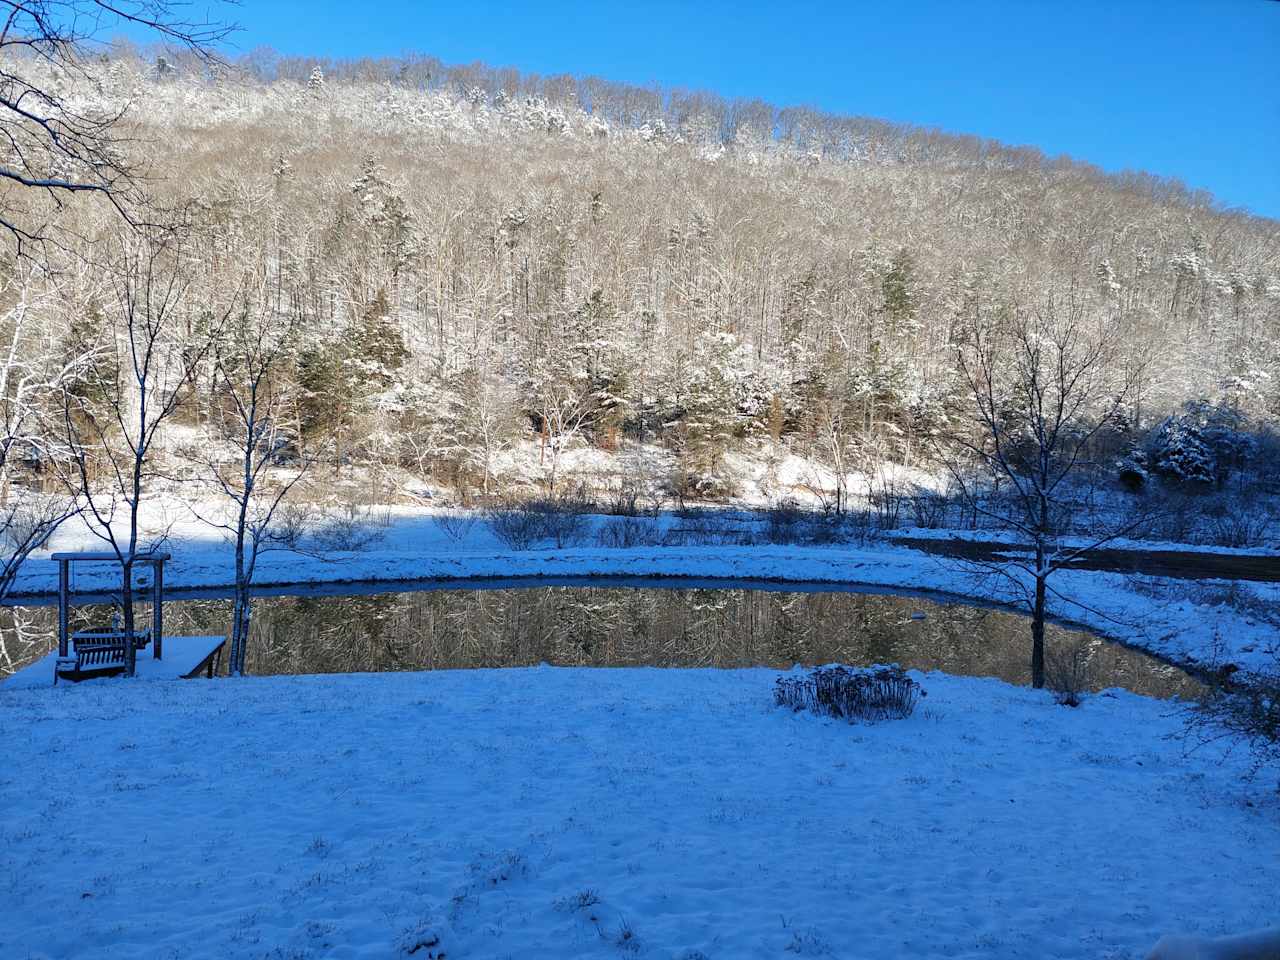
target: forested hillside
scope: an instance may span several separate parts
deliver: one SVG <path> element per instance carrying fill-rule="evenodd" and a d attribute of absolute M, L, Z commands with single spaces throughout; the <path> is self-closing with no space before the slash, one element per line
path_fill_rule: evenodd
<path fill-rule="evenodd" d="M 1123 461 L 1173 481 L 1215 482 L 1256 455 L 1280 409 L 1280 222 L 1222 209 L 1210 197 L 1145 174 L 1115 176 L 1026 149 L 888 123 L 571 77 L 539 77 L 418 58 L 392 62 L 318 63 L 254 53 L 227 69 L 121 50 L 102 66 L 97 86 L 28 66 L 72 102 L 127 109 L 130 154 L 146 162 L 147 218 L 184 226 L 159 268 L 181 278 L 169 311 L 185 334 L 249 327 L 282 339 L 286 359 L 270 372 L 272 397 L 288 398 L 289 426 L 278 438 L 283 458 L 299 451 L 324 461 L 314 474 L 360 475 L 392 497 L 413 477 L 465 497 L 564 484 L 565 456 L 591 449 L 613 477 L 666 464 L 645 482 L 681 497 L 733 497 L 739 456 L 787 451 L 836 475 L 900 463 L 926 474 L 967 402 L 955 359 L 970 327 L 1022 314 L 1063 318 L 1105 342 L 1114 377 L 1132 385 L 1105 437 L 1092 446 L 1101 473 L 1118 476 Z M 125 299 L 109 270 L 142 257 L 138 237 L 107 202 L 63 204 L 33 191 L 2 187 L 7 219 L 49 220 L 56 241 L 4 260 L 4 315 L 11 344 L 52 371 L 72 362 L 86 408 L 110 404 L 117 377 L 75 359 L 113 351 Z M 195 476 L 216 446 L 228 404 L 216 346 L 190 369 L 178 417 L 164 425 L 165 450 L 175 474 Z"/>

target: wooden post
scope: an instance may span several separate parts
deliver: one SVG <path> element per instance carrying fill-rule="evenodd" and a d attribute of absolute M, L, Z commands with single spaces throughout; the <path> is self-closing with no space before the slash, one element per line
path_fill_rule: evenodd
<path fill-rule="evenodd" d="M 153 657 L 157 660 L 162 659 L 163 628 L 163 574 L 164 560 L 158 558 L 153 560 L 153 626 L 152 631 Z"/>
<path fill-rule="evenodd" d="M 69 561 L 65 559 L 59 559 L 58 629 L 59 657 L 64 658 L 68 656 L 69 637 Z"/>

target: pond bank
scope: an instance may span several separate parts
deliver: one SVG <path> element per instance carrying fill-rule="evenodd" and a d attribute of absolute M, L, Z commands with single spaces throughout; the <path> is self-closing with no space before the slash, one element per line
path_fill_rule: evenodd
<path fill-rule="evenodd" d="M 1029 684 L 1028 619 L 998 606 L 932 592 L 827 584 L 796 584 L 731 580 L 584 577 L 485 581 L 442 581 L 388 585 L 322 585 L 286 593 L 264 589 L 254 607 L 246 670 L 261 675 L 525 666 L 546 662 L 556 666 L 772 667 L 839 662 L 857 666 L 893 663 L 906 667 Z M 1155 697 L 1196 697 L 1201 689 L 1185 672 L 1148 653 L 1053 623 L 1048 626 L 1050 682 L 1095 691 L 1114 686 Z M 40 656 L 55 636 L 56 609 L 51 606 L 0 609 L 0 674 Z M 217 591 L 201 591 L 195 599 L 166 598 L 165 623 L 173 635 L 195 635 L 223 630 L 231 615 L 231 603 Z M 87 606 L 82 594 L 72 612 L 72 630 L 110 619 L 112 606 Z"/>
<path fill-rule="evenodd" d="M 415 515 L 393 523 L 376 549 L 327 553 L 283 551 L 264 554 L 259 564 L 258 585 L 265 589 L 328 584 L 387 584 L 429 580 L 457 582 L 460 587 L 470 580 L 603 577 L 716 579 L 730 581 L 834 584 L 899 591 L 937 591 L 974 601 L 1018 605 L 1017 585 L 983 573 L 967 562 L 881 541 L 863 546 L 650 546 L 622 549 L 575 547 L 562 550 L 496 550 L 491 536 L 479 525 L 458 539 L 447 536 L 433 518 Z M 1147 579 L 1100 571 L 1064 570 L 1054 576 L 1050 610 L 1056 618 L 1159 656 L 1188 669 L 1200 670 L 1219 644 L 1223 658 L 1245 667 L 1267 663 L 1278 631 L 1241 600 L 1241 590 L 1216 591 L 1209 585 Z M 230 556 L 225 543 L 181 535 L 179 530 L 166 545 L 173 555 L 165 583 L 172 590 L 230 587 Z M 14 586 L 17 595 L 51 595 L 56 589 L 55 565 L 34 557 L 24 568 Z M 101 571 L 77 571 L 76 589 L 89 592 L 111 588 L 113 573 L 105 565 Z M 1260 607 L 1280 605 L 1280 585 L 1254 584 L 1243 587 Z"/>

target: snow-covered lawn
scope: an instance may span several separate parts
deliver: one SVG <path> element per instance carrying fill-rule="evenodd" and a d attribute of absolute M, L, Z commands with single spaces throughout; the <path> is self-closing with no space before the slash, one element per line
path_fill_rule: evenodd
<path fill-rule="evenodd" d="M 1280 876 L 1280 809 L 1271 785 L 1241 783 L 1238 761 L 1182 753 L 1170 705 L 1123 693 L 1092 698 L 1079 711 L 1056 707 L 1047 695 L 988 680 L 920 675 L 928 695 L 911 719 L 859 727 L 772 707 L 773 671 L 562 669 L 544 668 L 152 684 L 115 681 L 0 694 L 0 956 L 18 958 L 631 957 L 833 957 L 1138 958 L 1165 932 L 1236 932 L 1274 923 Z"/>

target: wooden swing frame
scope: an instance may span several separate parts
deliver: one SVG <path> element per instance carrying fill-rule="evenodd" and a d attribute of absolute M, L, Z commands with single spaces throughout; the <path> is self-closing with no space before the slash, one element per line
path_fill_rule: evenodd
<path fill-rule="evenodd" d="M 140 564 L 152 567 L 151 597 L 152 607 L 152 626 L 148 632 L 127 634 L 123 631 L 81 631 L 71 635 L 69 628 L 69 614 L 71 603 L 71 564 L 78 562 L 111 562 L 124 566 L 124 562 L 117 554 L 105 552 L 55 553 L 50 558 L 59 564 L 58 606 L 58 654 L 55 666 L 55 684 L 60 672 L 65 670 L 76 678 L 120 671 L 115 655 L 123 653 L 123 672 L 128 676 L 133 675 L 137 649 L 151 643 L 154 660 L 163 660 L 163 577 L 164 563 L 171 558 L 167 552 L 152 551 L 135 554 L 129 559 L 130 569 Z"/>

